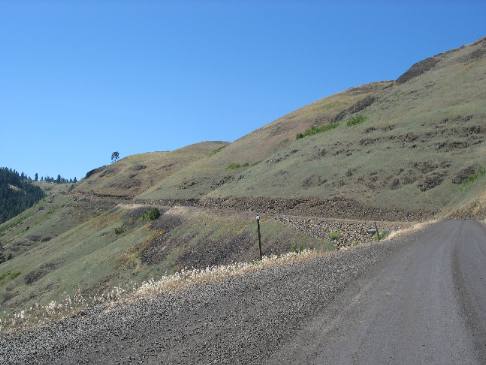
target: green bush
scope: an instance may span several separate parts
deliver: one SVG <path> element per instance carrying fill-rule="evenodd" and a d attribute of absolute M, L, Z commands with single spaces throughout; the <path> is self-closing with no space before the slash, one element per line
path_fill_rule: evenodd
<path fill-rule="evenodd" d="M 142 216 L 142 220 L 148 220 L 152 221 L 157 219 L 160 217 L 160 213 L 159 209 L 155 208 L 151 208 L 144 212 L 144 213 Z"/>
<path fill-rule="evenodd" d="M 118 235 L 123 234 L 125 231 L 125 227 L 123 226 L 119 226 L 121 227 L 116 227 L 114 230 L 115 234 Z"/>
<path fill-rule="evenodd" d="M 346 121 L 346 125 L 349 127 L 357 125 L 362 123 L 366 121 L 366 117 L 362 115 L 356 115 Z"/>
<path fill-rule="evenodd" d="M 319 127 L 315 126 L 314 126 L 306 130 L 302 133 L 297 134 L 296 139 L 301 139 L 310 136 L 328 131 L 335 129 L 338 125 L 338 123 L 330 123 Z"/>
<path fill-rule="evenodd" d="M 341 237 L 341 233 L 338 231 L 331 231 L 329 234 L 329 239 L 333 241 L 337 240 Z"/>

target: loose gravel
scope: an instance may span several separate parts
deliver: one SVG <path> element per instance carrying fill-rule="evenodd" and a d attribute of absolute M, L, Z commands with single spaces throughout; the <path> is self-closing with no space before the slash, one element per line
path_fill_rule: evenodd
<path fill-rule="evenodd" d="M 334 219 L 328 218 L 291 216 L 287 215 L 276 215 L 274 218 L 284 224 L 289 225 L 313 237 L 329 239 L 333 242 L 338 249 L 345 247 L 351 246 L 370 241 L 373 239 L 373 234 L 369 230 L 375 228 L 375 223 L 379 231 L 388 233 L 410 227 L 412 224 L 409 222 L 381 222 L 350 220 Z M 334 233 L 335 237 L 331 238 Z"/>
<path fill-rule="evenodd" d="M 351 282 L 358 278 L 370 267 L 401 247 L 407 239 L 368 245 L 315 258 L 299 263 L 263 269 L 240 277 L 232 277 L 219 282 L 194 286 L 177 292 L 164 294 L 111 309 L 95 308 L 81 315 L 41 328 L 18 334 L 0 334 L 0 363 L 11 364 L 30 363 L 51 364 L 96 363 L 109 364 L 114 363 L 217 364 L 261 363 L 305 325 L 307 321 L 324 308 Z"/>

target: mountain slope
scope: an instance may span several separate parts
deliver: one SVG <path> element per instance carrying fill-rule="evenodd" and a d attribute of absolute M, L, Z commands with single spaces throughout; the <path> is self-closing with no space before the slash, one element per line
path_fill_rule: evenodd
<path fill-rule="evenodd" d="M 447 206 L 451 199 L 461 199 L 464 181 L 471 177 L 482 175 L 482 167 L 486 166 L 485 139 L 486 129 L 486 40 L 482 39 L 474 44 L 438 55 L 414 65 L 395 82 L 386 82 L 355 88 L 323 100 L 288 115 L 265 127 L 233 143 L 217 154 L 175 174 L 138 197 L 144 199 L 232 197 L 315 198 L 323 200 L 341 198 L 352 199 L 368 207 L 394 208 L 410 211 L 438 211 Z M 319 127 L 332 124 L 337 127 L 325 132 L 296 140 L 297 134 L 314 125 Z M 353 117 L 360 123 L 350 126 Z"/>

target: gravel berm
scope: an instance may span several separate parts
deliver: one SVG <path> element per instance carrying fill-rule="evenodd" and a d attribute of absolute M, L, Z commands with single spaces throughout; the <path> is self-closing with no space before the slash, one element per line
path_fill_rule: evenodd
<path fill-rule="evenodd" d="M 394 332 L 382 332 L 372 326 L 373 321 L 365 323 L 359 320 L 360 307 L 354 305 L 352 312 L 344 300 L 351 287 L 359 291 L 374 281 L 387 279 L 380 275 L 386 269 L 392 273 L 392 268 L 387 266 L 389 262 L 400 263 L 403 257 L 407 258 L 402 270 L 391 276 L 398 281 L 414 261 L 422 262 L 424 268 L 436 269 L 426 261 L 434 256 L 433 249 L 437 245 L 424 243 L 439 234 L 439 241 L 448 238 L 447 228 L 452 223 L 441 223 L 416 234 L 394 241 L 373 244 L 312 259 L 296 264 L 274 267 L 218 282 L 191 287 L 178 292 L 147 299 L 109 311 L 94 309 L 83 316 L 68 319 L 44 328 L 18 334 L 1 335 L 0 340 L 0 363 L 47 363 L 51 364 L 96 363 L 103 364 L 124 363 L 183 364 L 257 364 L 270 362 L 307 363 L 328 363 L 321 353 L 327 348 L 326 341 L 331 341 L 329 330 L 320 336 L 309 329 L 324 327 L 340 315 L 344 328 L 355 328 L 347 324 L 347 317 L 359 316 L 351 324 L 360 324 L 365 327 L 362 331 L 348 334 L 354 342 L 348 344 L 345 336 L 340 347 L 328 347 L 332 355 L 357 352 L 363 339 L 358 334 L 374 343 L 366 335 L 367 327 L 377 338 L 376 343 L 386 349 L 386 339 L 396 340 L 395 335 L 401 338 L 400 326 L 394 327 Z M 392 287 L 399 287 L 394 280 L 391 287 L 381 288 L 372 299 L 379 304 Z M 414 348 L 414 332 L 406 344 L 407 353 L 416 356 L 423 348 Z M 373 354 L 373 363 L 394 363 L 388 358 L 380 358 L 368 348 L 363 354 Z M 418 259 L 412 255 L 422 247 L 429 247 L 426 258 Z M 416 326 L 423 324 L 433 328 L 436 323 L 423 317 Z M 421 295 L 427 298 L 426 287 L 420 287 Z M 303 354 L 292 347 L 312 351 Z M 400 310 L 393 319 L 402 320 Z M 406 301 L 407 293 L 401 293 L 401 300 Z M 364 358 L 355 363 L 371 363 Z M 438 240 L 437 247 L 445 252 Z M 413 313 L 408 321 L 414 322 Z M 451 266 L 452 260 L 443 265 Z M 428 275 L 423 269 L 419 274 Z"/>

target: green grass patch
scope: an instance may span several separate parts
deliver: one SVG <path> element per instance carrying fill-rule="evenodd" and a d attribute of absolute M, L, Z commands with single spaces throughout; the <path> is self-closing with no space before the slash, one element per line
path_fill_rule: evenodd
<path fill-rule="evenodd" d="M 465 191 L 477 181 L 477 180 L 486 175 L 486 168 L 482 167 L 480 167 L 476 173 L 470 176 L 464 181 L 461 183 L 460 187 L 461 191 Z"/>
<path fill-rule="evenodd" d="M 248 167 L 251 165 L 248 162 L 243 164 L 236 163 L 232 163 L 228 165 L 226 169 L 229 170 L 236 170 L 242 168 Z"/>
<path fill-rule="evenodd" d="M 144 212 L 144 213 L 142 216 L 142 220 L 147 221 L 152 221 L 157 219 L 160 217 L 160 213 L 159 209 L 155 208 L 151 208 Z"/>
<path fill-rule="evenodd" d="M 298 253 L 303 252 L 306 248 L 305 244 L 300 244 L 292 243 L 290 249 L 291 252 Z"/>
<path fill-rule="evenodd" d="M 317 134 L 326 132 L 335 129 L 340 124 L 336 123 L 330 123 L 325 125 L 317 127 L 318 126 L 314 126 L 306 130 L 302 133 L 297 134 L 296 139 L 300 139 Z"/>
<path fill-rule="evenodd" d="M 12 271 L 8 271 L 8 272 L 1 274 L 0 275 L 0 283 L 2 283 L 5 279 L 5 281 L 9 281 L 14 279 L 18 277 L 18 276 L 22 274 L 20 272 Z"/>
<path fill-rule="evenodd" d="M 362 115 L 356 115 L 346 121 L 346 126 L 350 127 L 364 123 L 366 121 L 366 117 Z"/>

